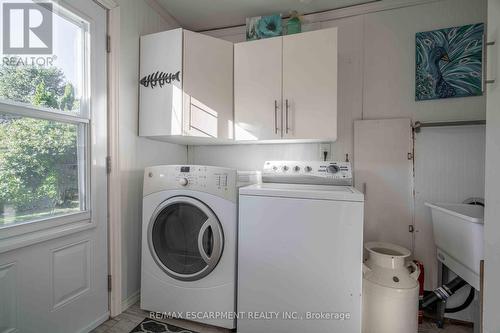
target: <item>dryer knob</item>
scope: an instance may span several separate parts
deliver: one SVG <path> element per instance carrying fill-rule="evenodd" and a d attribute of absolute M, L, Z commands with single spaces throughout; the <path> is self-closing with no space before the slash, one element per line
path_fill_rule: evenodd
<path fill-rule="evenodd" d="M 179 181 L 178 181 L 181 186 L 187 186 L 188 184 L 188 179 L 186 178 L 180 178 Z"/>
<path fill-rule="evenodd" d="M 340 170 L 340 168 L 336 165 L 329 165 L 326 170 L 328 173 L 335 174 L 339 172 Z"/>

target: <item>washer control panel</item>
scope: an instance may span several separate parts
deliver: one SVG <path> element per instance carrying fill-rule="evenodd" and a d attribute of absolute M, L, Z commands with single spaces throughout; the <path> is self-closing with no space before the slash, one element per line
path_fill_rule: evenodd
<path fill-rule="evenodd" d="M 320 161 L 266 161 L 263 168 L 262 177 L 262 182 L 285 183 L 308 184 L 341 185 L 352 186 L 352 170 L 350 162 Z"/>
<path fill-rule="evenodd" d="M 165 190 L 177 190 L 181 189 L 186 190 L 206 192 L 233 200 L 236 194 L 236 170 L 232 169 L 208 166 L 190 165 L 168 165 L 164 166 L 158 166 L 146 168 L 144 178 L 144 195 Z"/>

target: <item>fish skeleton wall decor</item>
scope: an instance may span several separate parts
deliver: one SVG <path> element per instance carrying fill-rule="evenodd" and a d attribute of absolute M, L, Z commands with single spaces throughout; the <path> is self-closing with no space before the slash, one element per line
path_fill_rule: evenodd
<path fill-rule="evenodd" d="M 169 84 L 173 81 L 179 81 L 180 83 L 180 71 L 179 71 L 175 73 L 166 73 L 158 71 L 157 72 L 143 77 L 140 81 L 140 84 L 144 86 L 145 87 L 151 87 L 153 90 L 158 84 L 160 88 L 164 86 L 165 84 Z"/>

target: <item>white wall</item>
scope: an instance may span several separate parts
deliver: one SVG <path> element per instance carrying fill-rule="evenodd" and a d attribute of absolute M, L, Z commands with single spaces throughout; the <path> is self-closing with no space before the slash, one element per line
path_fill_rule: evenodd
<path fill-rule="evenodd" d="M 319 147 L 315 144 L 293 144 L 287 145 L 268 144 L 264 145 L 235 145 L 213 146 L 189 146 L 188 160 L 190 164 L 195 164 L 221 166 L 230 167 L 242 170 L 261 170 L 265 160 L 316 160 L 319 155 Z"/>
<path fill-rule="evenodd" d="M 305 30 L 337 26 L 339 30 L 339 114 L 338 141 L 332 144 L 333 158 L 343 160 L 346 154 L 353 157 L 353 119 L 408 118 L 418 121 L 432 121 L 485 119 L 486 100 L 484 96 L 419 102 L 415 102 L 415 33 L 430 30 L 486 21 L 486 0 L 444 0 L 424 3 L 420 5 L 374 12 L 340 19 L 322 21 L 326 14 L 306 16 Z M 189 147 L 189 159 L 190 163 L 219 165 L 244 169 L 260 169 L 264 161 L 270 159 L 292 159 L 303 160 L 320 158 L 318 144 L 283 144 L 274 145 L 202 146 Z M 434 188 L 426 186 L 426 179 L 433 179 L 432 158 L 420 155 L 421 161 L 416 162 L 419 168 L 416 176 L 417 205 L 437 197 L 460 200 L 473 195 L 483 196 L 481 181 L 483 174 L 475 172 L 468 173 L 463 167 L 470 164 L 464 164 L 456 170 L 457 182 L 464 185 L 456 192 L 457 187 L 447 186 L 453 182 L 451 177 L 442 182 L 439 194 L 432 193 Z M 462 162 L 472 155 L 474 165 L 480 169 L 484 166 L 484 135 L 460 129 L 453 134 L 457 141 L 449 141 L 445 134 L 436 134 L 437 140 L 442 140 L 439 149 L 449 149 L 455 153 L 448 155 L 447 163 Z M 416 207 L 417 237 L 425 240 L 416 244 L 415 253 L 424 259 L 428 290 L 436 285 L 435 259 L 431 256 L 435 249 L 429 246 L 432 241 L 432 233 L 429 228 L 430 218 L 428 212 Z M 234 28 L 224 31 L 215 31 L 209 33 L 234 42 L 243 41 L 245 37 L 243 30 Z M 466 142 L 464 149 L 457 149 L 457 142 Z M 477 149 L 466 141 L 472 136 Z M 468 178 L 465 182 L 458 181 L 458 175 Z M 419 136 L 423 139 L 428 132 L 424 129 Z"/>
<path fill-rule="evenodd" d="M 429 4 L 365 15 L 364 43 L 365 47 L 363 111 L 364 118 L 382 118 L 407 117 L 422 121 L 479 119 L 485 119 L 485 97 L 474 97 L 415 102 L 415 32 L 425 31 L 473 23 L 486 22 L 486 0 L 447 0 Z"/>
<path fill-rule="evenodd" d="M 142 195 L 143 171 L 146 166 L 165 164 L 185 163 L 187 158 L 186 147 L 167 143 L 160 142 L 138 137 L 138 100 L 139 60 L 139 36 L 147 34 L 170 29 L 178 26 L 176 22 L 166 20 L 145 1 L 141 0 L 118 0 L 120 8 L 120 58 L 119 73 L 120 77 L 119 86 L 119 146 L 121 182 L 122 232 L 122 296 L 123 300 L 136 295 L 140 287 L 141 225 L 142 221 Z"/>
<path fill-rule="evenodd" d="M 500 85 L 499 78 L 500 54 L 499 49 L 500 37 L 500 0 L 488 0 L 489 41 L 496 41 L 496 45 L 488 49 L 490 56 L 488 78 L 497 80 L 495 84 L 488 89 L 487 106 L 486 155 L 486 200 L 485 223 L 485 274 L 484 333 L 495 333 L 500 332 L 500 318 L 499 314 L 500 302 L 500 219 L 500 197 L 499 193 L 500 183 L 499 171 L 500 165 Z"/>

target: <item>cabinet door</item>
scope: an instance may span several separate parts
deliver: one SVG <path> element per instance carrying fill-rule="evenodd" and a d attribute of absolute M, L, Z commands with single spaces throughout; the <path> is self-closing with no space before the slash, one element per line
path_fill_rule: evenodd
<path fill-rule="evenodd" d="M 272 140 L 281 138 L 282 122 L 281 100 L 282 78 L 282 37 L 235 44 L 234 49 L 234 75 L 235 85 L 234 89 L 235 107 L 235 140 Z"/>
<path fill-rule="evenodd" d="M 286 36 L 283 37 L 283 98 L 284 118 L 283 137 L 289 139 L 312 139 L 330 141 L 335 141 L 337 137 L 337 28 L 321 30 Z"/>
<path fill-rule="evenodd" d="M 183 78 L 182 63 L 182 29 L 175 29 L 168 31 L 142 36 L 140 40 L 140 79 L 155 77 L 156 73 L 174 74 L 180 71 L 180 81 L 174 80 L 167 84 L 151 83 L 141 84 L 139 89 L 140 97 L 140 101 L 139 136 L 157 136 L 180 135 L 182 130 L 182 82 Z"/>
<path fill-rule="evenodd" d="M 184 117 L 183 122 L 185 135 L 223 139 L 233 139 L 233 43 L 190 31 L 184 30 L 184 50 L 183 54 L 184 66 L 183 85 L 184 95 Z"/>

